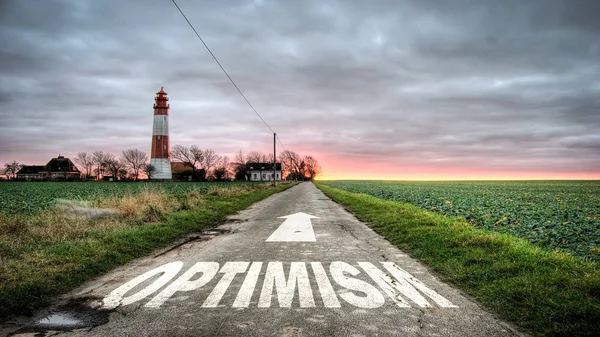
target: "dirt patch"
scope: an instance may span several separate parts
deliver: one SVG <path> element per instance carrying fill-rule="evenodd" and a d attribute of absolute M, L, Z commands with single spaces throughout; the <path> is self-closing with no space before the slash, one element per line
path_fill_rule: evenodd
<path fill-rule="evenodd" d="M 119 217 L 119 210 L 112 208 L 95 208 L 89 207 L 89 203 L 84 201 L 76 201 L 72 200 L 58 199 L 56 202 L 56 208 L 60 211 L 66 212 L 71 218 L 84 217 L 95 219 L 102 218 Z"/>

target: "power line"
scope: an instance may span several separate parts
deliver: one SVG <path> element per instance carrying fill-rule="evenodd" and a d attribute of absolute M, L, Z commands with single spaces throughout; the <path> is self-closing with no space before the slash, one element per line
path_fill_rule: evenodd
<path fill-rule="evenodd" d="M 274 133 L 276 133 L 266 122 L 242 92 L 231 77 L 224 68 L 210 49 L 201 37 L 194 27 L 174 0 L 172 0 L 173 3 L 177 8 L 183 17 L 187 22 L 194 32 L 199 39 L 222 70 L 230 81 L 247 103 L 250 107 L 265 125 L 269 129 Z M 281 140 L 280 141 L 281 144 Z"/>
<path fill-rule="evenodd" d="M 280 138 L 278 134 L 276 136 L 278 141 L 279 141 L 280 144 L 284 151 L 287 151 Z"/>

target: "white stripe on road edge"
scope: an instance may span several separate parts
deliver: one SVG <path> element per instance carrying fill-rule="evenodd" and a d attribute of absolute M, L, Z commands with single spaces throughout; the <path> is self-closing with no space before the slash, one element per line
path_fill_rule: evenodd
<path fill-rule="evenodd" d="M 286 219 L 272 234 L 266 241 L 269 242 L 314 242 L 316 241 L 314 232 L 310 218 L 319 218 L 302 212 L 299 212 L 291 215 L 280 217 Z"/>
<path fill-rule="evenodd" d="M 312 274 L 309 273 L 305 262 L 284 263 L 279 261 L 267 262 L 261 290 L 256 303 L 258 308 L 270 308 L 275 302 L 282 308 L 291 308 L 298 293 L 298 305 L 303 308 L 322 306 L 329 308 L 341 308 L 338 296 L 350 305 L 366 309 L 384 306 L 386 294 L 399 308 L 410 308 L 411 302 L 420 307 L 432 307 L 425 297 L 430 299 L 441 308 L 459 308 L 416 278 L 392 262 L 381 262 L 387 272 L 368 262 L 357 263 L 374 283 L 365 282 L 366 276 L 361 271 L 352 265 L 341 261 L 333 261 L 329 266 L 329 278 L 325 269 L 320 262 L 310 262 Z M 139 301 L 151 295 L 162 287 L 167 286 L 144 306 L 150 308 L 158 308 L 178 292 L 187 292 L 197 290 L 207 285 L 219 273 L 224 274 L 212 289 L 202 304 L 201 308 L 211 308 L 228 306 L 220 303 L 238 274 L 246 273 L 232 306 L 234 308 L 249 308 L 260 276 L 263 262 L 226 262 L 222 267 L 216 262 L 198 262 L 168 285 L 182 269 L 183 263 L 179 261 L 169 263 L 149 271 L 120 286 L 105 297 L 102 307 L 112 309 Z M 126 294 L 158 274 L 163 274 L 155 281 L 133 294 L 126 296 Z M 317 304 L 313 295 L 313 286 L 315 282 L 321 297 Z M 277 301 L 271 300 L 275 291 Z M 289 270 L 286 277 L 285 269 Z M 334 281 L 335 287 L 330 280 Z"/>

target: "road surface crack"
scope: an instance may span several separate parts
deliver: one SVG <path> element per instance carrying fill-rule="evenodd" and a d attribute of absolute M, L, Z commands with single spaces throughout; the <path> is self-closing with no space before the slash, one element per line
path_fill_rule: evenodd
<path fill-rule="evenodd" d="M 373 241 L 368 238 L 366 238 L 362 239 L 357 236 L 355 232 L 350 226 L 342 224 L 340 224 L 340 228 L 345 231 L 347 232 L 358 241 L 360 242 L 356 244 L 357 248 L 367 253 L 373 253 L 373 251 L 371 250 L 366 249 L 363 247 L 361 245 L 363 241 L 369 246 L 374 248 L 376 252 L 381 252 L 382 250 L 380 246 L 376 243 L 372 242 Z M 380 254 L 380 255 L 384 260 L 385 261 L 390 261 L 390 259 L 384 254 Z"/>
<path fill-rule="evenodd" d="M 172 251 L 177 249 L 186 244 L 192 241 L 198 240 L 202 240 L 203 239 L 201 235 L 194 235 L 187 238 L 187 239 L 168 249 L 155 255 L 154 258 L 156 258 L 160 256 L 162 256 Z"/>
<path fill-rule="evenodd" d="M 419 314 L 417 319 L 417 323 L 419 327 L 419 331 L 417 332 L 416 336 L 423 336 L 424 325 L 423 320 L 425 316 L 425 312 L 424 310 L 419 308 Z"/>
<path fill-rule="evenodd" d="M 343 225 L 345 224 L 340 224 L 341 229 L 347 232 L 353 237 L 358 240 L 360 240 L 360 238 L 356 236 L 356 235 L 353 230 L 350 229 L 349 226 Z"/>

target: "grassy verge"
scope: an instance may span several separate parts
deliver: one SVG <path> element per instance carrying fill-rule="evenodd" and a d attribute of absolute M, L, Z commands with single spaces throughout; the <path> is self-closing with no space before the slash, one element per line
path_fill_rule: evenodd
<path fill-rule="evenodd" d="M 231 215 L 270 195 L 285 190 L 294 184 L 287 184 L 271 187 L 266 184 L 254 184 L 243 186 L 210 188 L 206 193 L 190 192 L 183 194 L 170 194 L 160 189 L 149 189 L 137 194 L 95 201 L 91 206 L 113 208 L 119 211 L 117 218 L 91 219 L 87 217 L 75 217 L 63 209 L 49 209 L 32 216 L 0 216 L 0 319 L 15 314 L 31 314 L 34 310 L 49 304 L 53 296 L 63 293 L 94 277 L 130 260 L 144 255 L 159 247 L 164 246 L 190 233 L 215 226 Z"/>
<path fill-rule="evenodd" d="M 357 194 L 317 184 L 319 189 L 352 212 L 361 220 L 369 223 L 372 228 L 396 245 L 428 265 L 440 275 L 442 279 L 454 284 L 468 293 L 505 319 L 511 321 L 537 336 L 600 336 L 600 265 L 559 252 L 544 251 L 519 238 L 475 228 L 461 217 L 448 217 L 428 212 L 409 204 L 383 200 L 363 194 Z"/>

